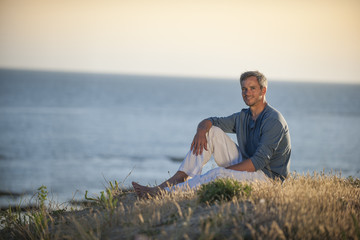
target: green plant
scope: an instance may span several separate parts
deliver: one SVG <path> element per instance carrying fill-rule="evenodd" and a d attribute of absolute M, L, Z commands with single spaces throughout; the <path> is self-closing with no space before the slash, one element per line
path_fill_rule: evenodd
<path fill-rule="evenodd" d="M 30 219 L 32 224 L 31 223 L 32 228 L 31 232 L 35 233 L 35 236 L 37 236 L 42 239 L 48 239 L 49 237 L 49 222 L 53 222 L 52 218 L 47 211 L 46 207 L 45 206 L 45 202 L 47 199 L 48 194 L 47 187 L 43 185 L 37 189 L 37 199 L 39 206 L 39 210 L 34 212 L 31 212 L 27 214 Z"/>
<path fill-rule="evenodd" d="M 199 202 L 204 203 L 209 202 L 207 203 L 212 203 L 216 201 L 227 201 L 231 200 L 235 196 L 239 197 L 242 196 L 249 196 L 252 190 L 250 185 L 243 184 L 233 179 L 227 178 L 225 179 L 216 179 L 215 181 L 205 184 L 201 186 L 197 193 L 198 195 Z"/>
<path fill-rule="evenodd" d="M 2 213 L 4 221 L 1 221 L 4 227 L 4 233 L 10 236 L 13 236 L 14 239 L 51 239 L 51 234 L 49 230 L 49 224 L 53 223 L 53 219 L 48 212 L 45 203 L 47 199 L 48 192 L 46 186 L 42 186 L 37 189 L 36 196 L 36 200 L 38 205 L 36 209 L 22 209 L 20 206 L 21 204 L 14 208 L 10 207 Z"/>
<path fill-rule="evenodd" d="M 114 185 L 110 180 L 109 183 L 111 191 L 114 191 L 112 192 L 116 191 L 120 191 L 119 183 L 115 180 L 114 183 Z"/>
<path fill-rule="evenodd" d="M 120 189 L 118 184 L 116 180 L 115 183 L 115 185 L 110 182 L 109 181 L 110 187 L 105 189 L 105 192 L 103 191 L 100 192 L 100 196 L 95 198 L 89 197 L 88 196 L 88 192 L 86 189 L 85 194 L 85 199 L 89 201 L 94 202 L 108 209 L 112 210 L 116 209 L 118 201 L 118 199 L 114 197 L 116 192 L 120 191 L 118 190 Z"/>
<path fill-rule="evenodd" d="M 103 190 L 101 193 L 100 200 L 100 201 L 103 205 L 105 208 L 110 209 L 115 209 L 117 205 L 118 199 L 114 198 L 112 191 L 108 188 L 106 188 L 106 195 Z"/>
<path fill-rule="evenodd" d="M 45 201 L 47 200 L 48 190 L 47 192 L 47 187 L 43 185 L 37 189 L 38 193 L 37 191 L 37 199 L 39 203 L 39 206 L 41 209 L 45 207 Z"/>

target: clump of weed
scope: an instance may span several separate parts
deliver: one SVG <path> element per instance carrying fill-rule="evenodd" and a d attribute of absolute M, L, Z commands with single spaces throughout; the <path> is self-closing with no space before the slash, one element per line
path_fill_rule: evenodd
<path fill-rule="evenodd" d="M 37 204 L 34 209 L 27 209 L 23 210 L 20 205 L 14 208 L 10 207 L 1 215 L 5 217 L 5 221 L 2 221 L 3 227 L 3 232 L 6 236 L 6 238 L 10 238 L 10 236 L 15 239 L 51 239 L 51 234 L 49 230 L 50 226 L 53 222 L 53 218 L 51 217 L 45 204 L 48 196 L 47 186 L 43 185 L 37 189 L 36 196 L 36 200 Z"/>
<path fill-rule="evenodd" d="M 118 200 L 115 196 L 120 194 L 121 192 L 119 185 L 117 181 L 116 180 L 114 185 L 111 181 L 109 183 L 110 187 L 105 188 L 105 192 L 103 191 L 100 192 L 100 196 L 94 198 L 90 197 L 88 197 L 88 192 L 86 189 L 85 195 L 85 199 L 88 201 L 98 204 L 103 207 L 109 209 L 113 210 L 116 209 L 118 201 Z"/>
<path fill-rule="evenodd" d="M 349 176 L 346 180 L 346 182 L 357 188 L 360 188 L 360 179 L 352 176 Z"/>
<path fill-rule="evenodd" d="M 39 205 L 39 206 L 41 209 L 45 208 L 45 201 L 47 200 L 48 190 L 47 192 L 47 187 L 43 185 L 37 189 L 37 198 Z"/>
<path fill-rule="evenodd" d="M 251 186 L 247 184 L 243 184 L 233 179 L 227 178 L 223 179 L 217 179 L 214 181 L 207 184 L 202 185 L 198 191 L 198 199 L 200 203 L 212 203 L 216 201 L 228 201 L 235 197 L 241 197 L 243 196 L 248 197 L 252 191 Z"/>

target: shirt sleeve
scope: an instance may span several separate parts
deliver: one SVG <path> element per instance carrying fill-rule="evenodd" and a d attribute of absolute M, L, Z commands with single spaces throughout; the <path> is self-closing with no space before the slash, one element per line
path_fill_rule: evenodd
<path fill-rule="evenodd" d="M 223 130 L 224 132 L 229 133 L 236 133 L 236 120 L 239 115 L 238 113 L 235 113 L 227 117 L 211 117 L 207 119 L 211 121 L 213 126 L 216 126 Z"/>
<path fill-rule="evenodd" d="M 271 162 L 270 160 L 278 146 L 284 135 L 285 131 L 283 126 L 279 120 L 275 119 L 269 119 L 263 124 L 262 128 L 260 140 L 259 144 L 254 155 L 250 158 L 256 170 L 262 169 Z"/>

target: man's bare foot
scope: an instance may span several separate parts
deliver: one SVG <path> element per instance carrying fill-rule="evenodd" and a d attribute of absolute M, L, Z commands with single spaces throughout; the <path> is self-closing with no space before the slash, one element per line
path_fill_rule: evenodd
<path fill-rule="evenodd" d="M 136 193 L 139 198 L 146 198 L 155 196 L 159 194 L 160 192 L 160 188 L 158 187 L 151 187 L 143 186 L 135 182 L 132 182 L 133 187 Z"/>

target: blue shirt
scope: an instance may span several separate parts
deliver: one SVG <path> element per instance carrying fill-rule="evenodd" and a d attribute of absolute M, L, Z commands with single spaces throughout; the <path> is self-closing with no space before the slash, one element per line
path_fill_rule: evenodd
<path fill-rule="evenodd" d="M 224 132 L 231 133 L 236 133 L 238 142 L 239 149 L 243 159 L 248 159 L 250 158 L 256 170 L 262 170 L 268 177 L 273 178 L 279 177 L 283 179 L 288 176 L 290 169 L 290 162 L 291 148 L 290 135 L 287 123 L 280 112 L 279 112 L 268 104 L 267 105 L 254 122 L 250 109 L 242 109 L 242 111 L 231 115 L 227 117 L 214 117 L 208 118 L 214 126 L 221 128 Z"/>

